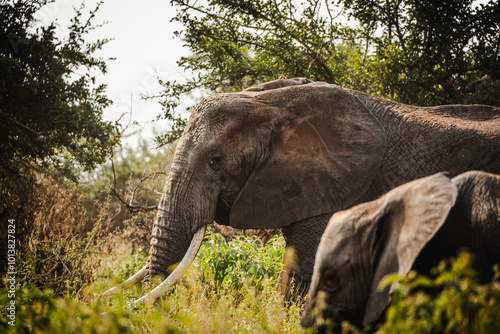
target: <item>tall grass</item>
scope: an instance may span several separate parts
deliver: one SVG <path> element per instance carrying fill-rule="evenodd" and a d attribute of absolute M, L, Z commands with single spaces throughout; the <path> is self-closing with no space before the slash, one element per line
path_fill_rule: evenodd
<path fill-rule="evenodd" d="M 55 295 L 76 295 L 81 288 L 91 283 L 97 270 L 105 259 L 106 249 L 114 245 L 113 239 L 110 206 L 111 198 L 109 194 L 103 202 L 86 202 L 85 194 L 75 185 L 58 182 L 47 176 L 39 175 L 37 180 L 39 193 L 36 195 L 41 203 L 32 221 L 19 221 L 17 225 L 22 225 L 26 233 L 16 237 L 16 269 L 18 273 L 16 279 L 21 286 L 36 286 L 42 289 L 51 289 Z M 94 213 L 90 214 L 87 206 L 92 204 Z"/>
<path fill-rule="evenodd" d="M 301 305 L 292 303 L 286 306 L 286 302 L 276 289 L 279 272 L 278 268 L 284 247 L 284 239 L 278 235 L 265 245 L 257 245 L 258 240 L 246 237 L 234 238 L 229 245 L 218 234 L 209 234 L 197 260 L 180 283 L 175 286 L 170 293 L 152 306 L 141 307 L 137 310 L 132 310 L 126 307 L 127 302 L 134 300 L 142 294 L 140 285 L 129 291 L 117 294 L 109 300 L 99 299 L 99 294 L 114 280 L 122 280 L 143 264 L 144 256 L 131 256 L 121 265 L 114 278 L 110 277 L 111 272 L 106 270 L 101 279 L 79 292 L 78 298 L 66 297 L 53 298 L 53 291 L 48 290 L 43 292 L 34 287 L 26 287 L 18 291 L 16 298 L 16 328 L 6 325 L 7 318 L 0 318 L 0 328 L 19 333 L 171 333 L 298 333 L 303 332 L 300 326 Z M 236 262 L 226 261 L 227 266 L 212 267 L 217 254 L 223 259 L 236 259 Z M 246 267 L 252 258 L 256 258 L 261 270 L 251 271 Z M 8 300 L 3 296 L 2 304 Z M 217 276 L 222 280 L 212 280 Z M 100 315 L 106 311 L 107 315 Z"/>
<path fill-rule="evenodd" d="M 97 270 L 99 279 L 72 295 L 57 298 L 51 290 L 40 291 L 37 287 L 27 285 L 18 291 L 16 297 L 16 327 L 9 326 L 3 312 L 0 318 L 0 330 L 9 333 L 278 333 L 311 333 L 312 329 L 306 330 L 300 327 L 302 304 L 287 301 L 275 290 L 284 249 L 284 240 L 279 234 L 264 245 L 257 239 L 239 236 L 228 243 L 219 235 L 209 233 L 195 262 L 182 280 L 165 296 L 152 305 L 130 309 L 127 304 L 144 294 L 140 284 L 129 291 L 121 292 L 108 299 L 99 298 L 101 293 L 109 286 L 126 278 L 142 266 L 146 259 L 145 254 L 137 253 L 110 259 Z M 438 267 L 434 278 L 420 276 L 413 273 L 403 279 L 396 276 L 388 278 L 387 283 L 398 282 L 399 287 L 394 294 L 384 322 L 373 328 L 360 329 L 346 322 L 341 325 L 343 333 L 496 333 L 500 330 L 500 285 L 497 277 L 489 284 L 479 284 L 474 271 L 470 269 L 471 257 L 464 253 L 457 260 L 444 262 Z M 0 299 L 1 306 L 8 302 L 6 294 L 2 293 Z M 429 288 L 440 293 L 428 295 Z"/>

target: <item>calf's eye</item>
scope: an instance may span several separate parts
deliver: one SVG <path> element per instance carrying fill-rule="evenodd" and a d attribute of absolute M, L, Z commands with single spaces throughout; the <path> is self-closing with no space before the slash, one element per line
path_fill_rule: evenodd
<path fill-rule="evenodd" d="M 323 275 L 322 279 L 324 283 L 324 287 L 328 290 L 333 290 L 337 289 L 338 285 L 338 277 L 334 271 L 332 270 L 327 270 L 323 273 L 322 277 Z"/>

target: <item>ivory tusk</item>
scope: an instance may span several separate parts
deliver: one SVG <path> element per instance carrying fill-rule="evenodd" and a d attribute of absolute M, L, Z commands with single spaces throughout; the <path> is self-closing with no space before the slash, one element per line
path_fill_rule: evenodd
<path fill-rule="evenodd" d="M 102 296 L 110 296 L 119 291 L 127 289 L 139 282 L 142 281 L 147 271 L 149 264 L 147 264 L 135 274 L 124 282 L 104 292 Z"/>
<path fill-rule="evenodd" d="M 134 307 L 138 304 L 146 302 L 152 302 L 162 295 L 183 275 L 195 258 L 201 246 L 205 233 L 207 226 L 205 225 L 198 230 L 195 234 L 187 251 L 184 257 L 179 264 L 175 269 L 163 282 L 150 292 L 146 295 L 142 297 L 134 302 L 129 305 Z"/>

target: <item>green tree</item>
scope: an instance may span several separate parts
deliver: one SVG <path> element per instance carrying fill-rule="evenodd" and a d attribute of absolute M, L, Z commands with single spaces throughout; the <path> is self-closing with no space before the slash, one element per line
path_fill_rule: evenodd
<path fill-rule="evenodd" d="M 33 1 L 2 1 L 0 13 L 0 149 L 3 153 L 0 159 L 0 166 L 6 171 L 14 175 L 27 168 L 36 168 L 44 170 L 56 169 L 65 176 L 74 178 L 74 166 L 90 170 L 103 162 L 113 146 L 118 143 L 119 138 L 116 125 L 102 120 L 102 111 L 112 102 L 104 95 L 105 85 L 96 85 L 96 75 L 107 72 L 105 61 L 93 55 L 108 41 L 100 40 L 93 43 L 86 43 L 84 37 L 94 26 L 91 21 L 97 9 L 91 12 L 88 19 L 83 18 L 83 5 L 77 12 L 71 23 L 68 35 L 62 41 L 56 37 L 56 25 L 37 26 L 34 17 L 35 12 L 50 1 L 45 0 Z"/>
<path fill-rule="evenodd" d="M 85 41 L 85 35 L 97 26 L 91 23 L 99 7 L 85 15 L 83 5 L 76 11 L 64 38 L 57 37 L 55 24 L 43 25 L 35 20 L 35 12 L 51 1 L 5 0 L 0 2 L 0 153 L 0 230 L 2 250 L 6 247 L 6 225 L 8 219 L 15 219 L 17 243 L 27 235 L 41 204 L 37 194 L 43 193 L 42 173 L 61 179 L 77 180 L 79 170 L 90 170 L 105 161 L 112 148 L 119 143 L 119 124 L 102 120 L 103 109 L 112 102 L 105 96 L 105 85 L 97 84 L 97 75 L 107 72 L 105 61 L 94 55 L 108 40 L 101 40 L 91 43 Z M 1 270 L 6 259 L 2 256 L 0 263 Z"/>
<path fill-rule="evenodd" d="M 284 77 L 305 77 L 315 80 L 329 82 L 401 102 L 419 105 L 433 105 L 447 103 L 484 103 L 500 105 L 500 7 L 498 0 L 475 7 L 472 0 L 417 1 L 409 0 L 339 0 L 334 2 L 323 0 L 307 0 L 299 3 L 289 0 L 218 0 L 203 2 L 192 0 L 171 0 L 178 11 L 174 19 L 184 26 L 176 34 L 192 52 L 191 56 L 180 58 L 178 65 L 193 76 L 186 82 L 171 81 L 161 82 L 165 88 L 160 99 L 165 109 L 162 117 L 175 121 L 171 132 L 157 139 L 161 142 L 171 141 L 178 137 L 186 122 L 176 111 L 183 96 L 199 88 L 211 93 L 238 90 L 262 82 Z M 346 17 L 350 18 L 357 28 L 347 24 Z"/>
<path fill-rule="evenodd" d="M 427 0 L 411 1 L 391 0 L 387 1 L 367 0 L 341 0 L 350 11 L 350 15 L 359 21 L 367 39 L 374 46 L 373 61 L 377 63 L 378 89 L 382 95 L 404 103 L 427 105 L 459 103 L 481 103 L 495 105 L 500 105 L 500 30 L 500 2 L 494 1 L 478 5 L 472 0 L 451 0 L 437 1 Z"/>
<path fill-rule="evenodd" d="M 169 134 L 159 138 L 160 142 L 173 140 L 181 133 L 184 125 L 182 118 L 175 113 L 183 95 L 200 88 L 210 92 L 235 91 L 265 81 L 275 80 L 280 77 L 305 77 L 315 80 L 335 83 L 364 90 L 368 89 L 364 82 L 356 79 L 356 74 L 348 73 L 348 69 L 362 72 L 363 57 L 367 54 L 361 46 L 357 31 L 344 26 L 336 18 L 341 10 L 327 2 L 311 0 L 299 6 L 292 1 L 258 0 L 219 0 L 207 2 L 199 2 L 187 0 L 174 0 L 170 2 L 178 8 L 175 20 L 183 25 L 184 29 L 175 33 L 192 52 L 192 56 L 180 58 L 178 65 L 193 76 L 186 82 L 162 82 L 164 89 L 162 101 L 166 118 L 174 121 L 173 131 Z"/>

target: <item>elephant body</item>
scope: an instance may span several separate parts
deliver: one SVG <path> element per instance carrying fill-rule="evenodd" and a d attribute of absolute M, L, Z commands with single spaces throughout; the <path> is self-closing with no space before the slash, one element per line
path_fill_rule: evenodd
<path fill-rule="evenodd" d="M 383 125 L 387 140 L 387 145 L 383 160 L 377 174 L 374 178 L 372 185 L 357 203 L 362 203 L 376 198 L 397 186 L 422 177 L 431 175 L 438 172 L 445 171 L 452 177 L 470 170 L 479 170 L 495 173 L 500 173 L 500 108 L 478 105 L 467 106 L 461 105 L 451 105 L 435 107 L 415 107 L 379 99 L 362 93 L 353 92 Z"/>
<path fill-rule="evenodd" d="M 448 214 L 445 222 L 415 260 L 413 267 L 417 272 L 427 273 L 435 266 L 439 260 L 458 255 L 456 250 L 467 249 L 476 256 L 474 260 L 479 276 L 480 282 L 485 283 L 491 279 L 493 275 L 492 268 L 494 264 L 500 264 L 500 176 L 475 171 L 462 174 L 451 180 L 457 187 L 458 192 L 456 202 Z"/>
<path fill-rule="evenodd" d="M 382 126 L 386 137 L 386 146 L 383 159 L 368 189 L 351 205 L 341 205 L 341 210 L 350 206 L 374 200 L 394 188 L 407 182 L 445 170 L 452 177 L 470 170 L 479 170 L 494 173 L 500 173 L 500 108 L 477 105 L 472 106 L 454 105 L 434 107 L 415 107 L 388 101 L 354 91 L 350 92 L 375 116 Z M 298 268 L 299 275 L 305 282 L 310 282 L 313 268 L 309 263 Z M 326 227 L 331 215 L 325 215 L 319 226 Z M 315 257 L 315 252 L 310 252 L 305 258 Z"/>
<path fill-rule="evenodd" d="M 316 318 L 311 314 L 317 303 L 318 295 L 322 295 L 327 305 L 320 316 L 324 319 L 331 319 L 338 323 L 348 320 L 359 326 L 364 326 L 379 320 L 389 303 L 391 287 L 381 291 L 377 289 L 384 276 L 394 273 L 404 276 L 412 269 L 425 275 L 442 260 L 457 255 L 460 250 L 467 250 L 475 255 L 477 269 L 483 282 L 489 281 L 493 276 L 493 266 L 500 263 L 500 176 L 478 171 L 471 171 L 451 179 L 442 173 L 416 180 L 398 187 L 376 200 L 361 204 L 333 215 L 321 240 L 316 257 L 315 271 L 303 317 L 303 326 L 312 326 Z"/>
<path fill-rule="evenodd" d="M 375 199 L 397 186 L 412 180 L 442 171 L 449 171 L 451 176 L 473 169 L 500 173 L 500 108 L 484 106 L 449 106 L 426 108 L 407 106 L 328 84 L 300 78 L 266 83 L 241 92 L 217 94 L 206 98 L 195 107 L 178 144 L 171 169 L 167 178 L 152 234 L 148 274 L 168 276 L 171 267 L 183 258 L 196 231 L 213 222 L 241 229 L 282 229 L 288 247 L 285 256 L 289 260 L 282 278 L 283 286 L 287 287 L 291 275 L 298 282 L 309 284 L 313 271 L 314 257 L 322 234 L 332 214 L 360 203 Z"/>

